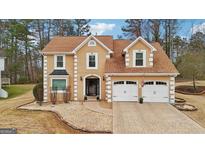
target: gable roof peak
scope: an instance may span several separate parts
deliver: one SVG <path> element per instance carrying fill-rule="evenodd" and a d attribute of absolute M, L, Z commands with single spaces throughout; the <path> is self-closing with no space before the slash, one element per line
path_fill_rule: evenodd
<path fill-rule="evenodd" d="M 150 43 L 146 41 L 143 37 L 140 36 L 137 38 L 130 44 L 124 49 L 123 48 L 123 52 L 127 52 L 129 48 L 130 48 L 140 40 L 146 44 L 152 51 L 156 51 L 156 47 L 155 49 Z"/>
<path fill-rule="evenodd" d="M 114 52 L 110 49 L 98 39 L 92 34 L 88 36 L 87 36 L 84 41 L 75 48 L 72 52 L 73 53 L 75 53 L 87 43 L 91 38 L 101 45 L 101 46 L 107 50 L 110 54 Z"/>

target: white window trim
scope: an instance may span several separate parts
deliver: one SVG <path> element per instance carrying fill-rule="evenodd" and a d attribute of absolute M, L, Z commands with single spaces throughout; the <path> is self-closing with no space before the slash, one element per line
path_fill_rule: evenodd
<path fill-rule="evenodd" d="M 65 69 L 65 63 L 66 63 L 65 59 L 65 55 L 54 55 L 54 69 L 59 69 L 57 70 L 61 69 Z M 63 56 L 63 67 L 57 67 L 57 56 Z"/>
<path fill-rule="evenodd" d="M 65 79 L 66 81 L 66 87 L 68 87 L 68 82 L 66 77 L 55 77 L 51 78 L 51 85 L 50 83 L 51 87 L 51 92 L 53 93 L 54 92 L 52 88 L 53 86 L 53 80 L 56 79 Z M 57 93 L 63 93 L 65 91 L 61 90 L 57 90 Z"/>
<path fill-rule="evenodd" d="M 86 68 L 89 69 L 98 69 L 98 53 L 90 52 L 91 53 L 87 53 L 86 56 Z M 96 64 L 95 67 L 89 67 L 89 56 L 91 55 L 95 55 L 95 61 L 96 59 L 95 64 Z"/>
<path fill-rule="evenodd" d="M 146 67 L 146 50 L 134 50 L 133 53 L 133 67 Z M 136 57 L 136 53 L 143 53 L 143 65 L 141 66 L 136 66 L 135 63 Z"/>
<path fill-rule="evenodd" d="M 88 46 L 96 46 L 96 41 L 95 40 L 91 40 L 88 42 Z M 90 43 L 93 42 L 95 44 Z"/>

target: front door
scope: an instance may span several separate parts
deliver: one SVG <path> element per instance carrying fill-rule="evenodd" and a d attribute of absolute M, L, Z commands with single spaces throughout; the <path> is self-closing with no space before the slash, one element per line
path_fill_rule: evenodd
<path fill-rule="evenodd" d="M 93 78 L 95 79 L 86 79 L 86 95 L 89 96 L 98 96 L 99 94 L 99 79 L 97 78 Z"/>

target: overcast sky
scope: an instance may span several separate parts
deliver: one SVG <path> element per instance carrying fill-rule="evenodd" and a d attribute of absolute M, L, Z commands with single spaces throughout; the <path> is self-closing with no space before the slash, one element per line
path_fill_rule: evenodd
<path fill-rule="evenodd" d="M 92 19 L 90 23 L 92 33 L 95 34 L 97 33 L 99 35 L 113 35 L 116 39 L 117 35 L 121 35 L 124 33 L 121 31 L 121 27 L 126 24 L 125 23 L 123 19 Z M 204 33 L 205 33 L 205 19 L 196 19 L 192 20 L 190 19 L 188 20 L 180 19 L 179 22 L 180 27 L 177 32 L 180 36 L 188 38 L 191 36 L 192 30 L 195 34 L 195 32 L 200 31 Z M 192 29 L 193 26 L 193 31 Z"/>

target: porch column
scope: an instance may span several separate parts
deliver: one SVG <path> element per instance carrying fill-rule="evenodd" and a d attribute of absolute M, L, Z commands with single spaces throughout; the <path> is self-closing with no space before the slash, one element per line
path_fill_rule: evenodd
<path fill-rule="evenodd" d="M 112 98 L 111 84 L 111 77 L 107 76 L 106 79 L 106 98 L 107 102 L 111 103 L 110 102 L 112 101 L 111 96 Z"/>
<path fill-rule="evenodd" d="M 173 77 L 170 77 L 170 92 L 169 90 L 170 94 L 170 103 L 175 103 L 175 77 L 171 76 Z"/>
<path fill-rule="evenodd" d="M 78 61 L 76 53 L 74 56 L 74 100 L 77 101 L 78 99 L 77 95 L 78 97 L 78 76 L 77 72 L 78 74 L 77 69 L 77 63 Z"/>
<path fill-rule="evenodd" d="M 44 55 L 43 58 L 43 82 L 44 94 L 43 98 L 44 96 L 44 102 L 47 102 L 48 100 L 48 86 L 47 88 L 48 84 L 47 81 L 48 83 L 47 65 L 47 56 Z"/>

